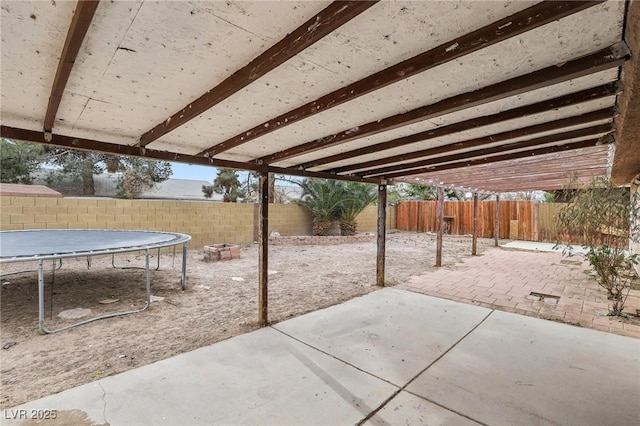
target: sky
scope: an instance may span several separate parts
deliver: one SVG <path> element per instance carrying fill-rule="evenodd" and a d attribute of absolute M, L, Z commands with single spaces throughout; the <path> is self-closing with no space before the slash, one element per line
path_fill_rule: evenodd
<path fill-rule="evenodd" d="M 214 167 L 202 166 L 171 162 L 172 170 L 172 174 L 171 178 L 176 179 L 199 180 L 208 181 L 206 182 L 212 183 L 217 175 L 218 169 Z M 237 170 L 241 179 L 245 179 L 247 172 L 245 171 Z"/>
<path fill-rule="evenodd" d="M 217 173 L 217 169 L 213 167 L 200 166 L 196 165 L 190 165 L 182 163 L 171 163 L 173 173 L 171 177 L 175 179 L 203 180 L 212 183 Z"/>

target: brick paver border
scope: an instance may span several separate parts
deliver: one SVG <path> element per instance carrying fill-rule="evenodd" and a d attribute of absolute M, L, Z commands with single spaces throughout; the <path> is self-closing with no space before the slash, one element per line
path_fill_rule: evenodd
<path fill-rule="evenodd" d="M 577 258 L 566 258 L 559 253 L 537 252 L 495 248 L 491 248 L 480 255 L 465 259 L 462 263 L 444 266 L 434 271 L 412 277 L 405 283 L 396 287 L 428 295 L 514 313 L 537 317 L 632 337 L 640 338 L 640 326 L 618 318 L 606 316 L 609 309 L 606 291 L 599 287 L 590 273 L 588 264 Z M 636 309 L 640 309 L 640 291 L 631 290 L 625 306 L 625 311 L 635 313 Z M 531 291 L 560 297 L 558 299 L 538 299 L 530 296 Z"/>

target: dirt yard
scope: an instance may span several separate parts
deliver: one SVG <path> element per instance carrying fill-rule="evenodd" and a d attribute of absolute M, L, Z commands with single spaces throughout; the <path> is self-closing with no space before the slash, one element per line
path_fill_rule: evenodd
<path fill-rule="evenodd" d="M 187 268 L 188 286 L 186 291 L 180 291 L 180 255 L 174 259 L 170 253 L 162 254 L 160 270 L 152 273 L 152 295 L 165 299 L 152 302 L 150 308 L 140 313 L 101 320 L 50 335 L 42 335 L 38 333 L 37 272 L 6 276 L 2 280 L 1 303 L 1 325 L 0 408 L 6 408 L 195 349 L 257 328 L 257 245 L 242 248 L 241 259 L 210 263 L 204 262 L 203 247 L 192 247 L 189 251 Z M 375 290 L 376 243 L 372 242 L 336 245 L 270 246 L 269 314 L 271 322 L 276 322 L 339 303 Z M 51 263 L 45 276 L 45 321 L 48 328 L 58 328 L 70 322 L 58 317 L 59 312 L 78 308 L 91 309 L 91 316 L 140 308 L 144 303 L 144 272 L 136 269 L 113 269 L 110 257 L 93 258 L 90 271 L 84 258 L 64 261 L 63 268 L 53 273 Z M 434 235 L 390 232 L 387 241 L 387 283 L 392 286 L 411 276 L 434 268 L 436 242 Z M 443 253 L 443 264 L 453 264 L 470 255 L 471 238 L 446 235 Z M 118 266 L 142 266 L 144 257 L 136 254 L 125 254 L 115 258 Z M 479 252 L 494 244 L 493 240 L 478 239 Z M 17 266 L 24 268 L 25 264 L 3 265 L 3 274 Z"/>

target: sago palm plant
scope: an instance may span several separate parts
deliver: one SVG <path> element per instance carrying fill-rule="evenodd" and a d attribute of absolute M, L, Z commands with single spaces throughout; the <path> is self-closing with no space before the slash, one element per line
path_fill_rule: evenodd
<path fill-rule="evenodd" d="M 356 218 L 367 206 L 373 203 L 377 196 L 376 185 L 354 182 L 340 182 L 341 201 L 339 208 L 339 215 L 341 235 L 346 236 L 355 235 L 357 227 Z"/>
<path fill-rule="evenodd" d="M 327 235 L 332 225 L 338 218 L 343 195 L 340 182 L 324 179 L 306 179 L 301 182 L 296 182 L 302 189 L 302 195 L 299 203 L 309 209 L 313 217 L 313 235 L 323 236 Z"/>

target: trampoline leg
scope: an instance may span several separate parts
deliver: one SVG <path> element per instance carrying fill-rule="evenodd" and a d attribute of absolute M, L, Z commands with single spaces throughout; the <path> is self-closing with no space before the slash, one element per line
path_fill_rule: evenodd
<path fill-rule="evenodd" d="M 140 309 L 122 312 L 111 313 L 85 320 L 56 329 L 48 329 L 44 323 L 44 278 L 43 261 L 39 260 L 38 279 L 39 301 L 39 323 L 41 334 L 51 334 L 102 319 L 110 318 L 125 315 L 141 312 L 145 310 L 150 306 L 151 300 L 150 278 L 149 255 L 149 249 L 145 249 L 145 266 L 146 292 L 146 301 L 143 307 Z"/>
<path fill-rule="evenodd" d="M 145 264 L 146 286 L 146 303 L 144 307 L 141 309 L 143 310 L 150 306 L 151 301 L 150 298 L 151 294 L 150 285 L 150 278 L 149 257 L 149 249 L 145 249 Z"/>
<path fill-rule="evenodd" d="M 181 283 L 181 289 L 184 290 L 186 289 L 186 273 L 187 253 L 187 243 L 183 243 L 183 257 L 182 262 Z"/>
<path fill-rule="evenodd" d="M 39 260 L 38 269 L 38 309 L 39 327 L 42 334 L 47 334 L 47 330 L 44 326 L 44 280 L 43 259 Z"/>

